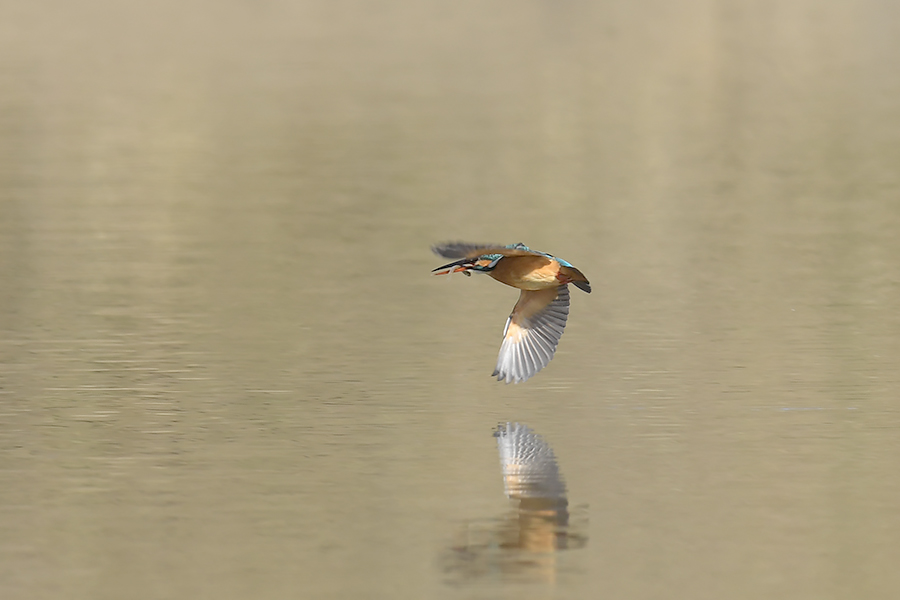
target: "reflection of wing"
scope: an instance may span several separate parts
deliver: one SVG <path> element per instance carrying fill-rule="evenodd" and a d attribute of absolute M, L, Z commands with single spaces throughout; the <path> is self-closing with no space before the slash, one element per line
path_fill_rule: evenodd
<path fill-rule="evenodd" d="M 498 425 L 494 435 L 497 440 L 506 493 L 509 498 L 520 500 L 533 499 L 545 499 L 566 502 L 566 487 L 559 470 L 553 450 L 541 437 L 524 424 L 508 423 Z"/>
<path fill-rule="evenodd" d="M 548 364 L 553 356 L 566 324 L 569 308 L 569 292 L 566 284 L 556 288 L 534 291 L 522 290 L 519 299 L 507 321 L 496 368 L 493 374 L 500 381 L 519 383 L 529 379 Z"/>
<path fill-rule="evenodd" d="M 456 583 L 469 583 L 485 579 L 515 582 L 556 582 L 558 575 L 557 551 L 583 548 L 588 541 L 586 518 L 579 519 L 577 510 L 571 524 L 565 487 L 553 451 L 547 443 L 524 424 L 507 422 L 499 424 L 493 433 L 497 441 L 507 496 L 512 500 L 513 509 L 494 519 L 480 519 L 466 522 L 450 552 L 445 553 L 444 569 Z"/>
<path fill-rule="evenodd" d="M 461 242 L 452 242 L 433 246 L 432 249 L 436 254 L 446 258 L 469 258 L 471 259 L 486 255 L 519 256 L 539 255 L 540 253 L 535 252 L 520 244 L 514 245 L 516 247 L 509 247 L 497 244 L 473 244 Z"/>

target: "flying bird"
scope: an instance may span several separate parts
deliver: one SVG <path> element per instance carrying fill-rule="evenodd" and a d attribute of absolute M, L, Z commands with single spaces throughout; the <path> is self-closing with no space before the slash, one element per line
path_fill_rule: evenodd
<path fill-rule="evenodd" d="M 488 274 L 499 282 L 520 289 L 520 297 L 507 320 L 496 367 L 492 375 L 499 381 L 517 383 L 526 381 L 547 365 L 553 357 L 565 327 L 569 310 L 569 283 L 590 294 L 591 290 L 589 281 L 579 270 L 566 261 L 543 252 L 533 250 L 521 243 L 506 245 L 455 243 L 438 244 L 431 249 L 440 256 L 457 260 L 432 270 L 435 276 L 460 272 L 470 277 L 472 272 Z"/>

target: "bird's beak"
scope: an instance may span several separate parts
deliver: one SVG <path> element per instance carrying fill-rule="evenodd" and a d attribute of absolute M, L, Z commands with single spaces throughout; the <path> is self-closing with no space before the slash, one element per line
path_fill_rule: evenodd
<path fill-rule="evenodd" d="M 470 259 L 463 259 L 437 268 L 432 271 L 434 275 L 444 275 L 461 272 L 468 274 L 468 271 L 472 263 Z"/>
<path fill-rule="evenodd" d="M 446 275 L 454 273 L 463 273 L 470 276 L 469 270 L 464 267 L 456 267 L 454 268 L 449 268 L 441 270 L 442 269 L 437 269 L 433 271 L 433 275 Z"/>

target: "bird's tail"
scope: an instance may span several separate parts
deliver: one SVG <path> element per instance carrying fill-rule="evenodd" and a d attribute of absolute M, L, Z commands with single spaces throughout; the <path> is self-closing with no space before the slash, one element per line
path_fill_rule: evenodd
<path fill-rule="evenodd" d="M 576 287 L 587 293 L 591 293 L 591 285 L 587 278 L 577 268 L 568 266 L 562 266 L 561 269 L 562 273 L 567 276 Z"/>

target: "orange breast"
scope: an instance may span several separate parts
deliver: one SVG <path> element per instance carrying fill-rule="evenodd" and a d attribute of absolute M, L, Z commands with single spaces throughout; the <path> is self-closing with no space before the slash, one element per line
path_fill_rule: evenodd
<path fill-rule="evenodd" d="M 522 256 L 520 257 L 504 257 L 489 274 L 498 281 L 519 289 L 532 290 L 538 290 L 558 287 L 560 282 L 557 276 L 560 269 L 560 263 L 542 256 Z"/>

